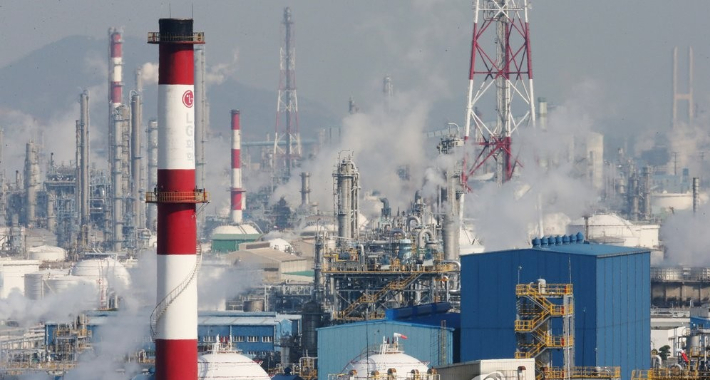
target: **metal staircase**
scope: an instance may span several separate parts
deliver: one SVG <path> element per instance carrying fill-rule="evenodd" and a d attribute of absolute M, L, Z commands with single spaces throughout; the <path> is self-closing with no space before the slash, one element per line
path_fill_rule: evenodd
<path fill-rule="evenodd" d="M 515 328 L 518 344 L 518 349 L 515 355 L 517 359 L 530 358 L 535 358 L 538 379 L 542 377 L 545 370 L 551 366 L 548 350 L 555 349 L 563 350 L 565 374 L 572 372 L 574 338 L 573 333 L 574 313 L 573 290 L 572 284 L 547 284 L 543 279 L 536 283 L 526 284 L 520 284 L 516 285 L 517 307 L 517 317 L 515 323 Z M 563 330 L 562 335 L 552 335 L 551 318 L 563 318 Z"/>

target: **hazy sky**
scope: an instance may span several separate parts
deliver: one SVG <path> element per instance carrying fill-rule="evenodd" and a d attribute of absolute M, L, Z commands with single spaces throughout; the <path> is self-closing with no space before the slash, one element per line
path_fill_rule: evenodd
<path fill-rule="evenodd" d="M 278 85 L 278 52 L 283 6 L 292 6 L 296 32 L 297 60 L 297 83 L 300 95 L 319 101 L 338 114 L 346 110 L 348 97 L 352 95 L 363 107 L 375 101 L 385 74 L 392 75 L 396 89 L 406 90 L 434 84 L 431 100 L 447 104 L 441 112 L 454 121 L 462 121 L 472 23 L 472 1 L 433 0 L 354 1 L 306 0 L 294 2 L 272 1 L 174 1 L 170 2 L 62 0 L 37 2 L 5 1 L 0 9 L 0 67 L 5 65 L 46 44 L 70 35 L 86 35 L 104 39 L 108 26 L 123 26 L 126 35 L 145 38 L 146 32 L 157 30 L 159 17 L 194 17 L 196 30 L 206 31 L 208 64 L 229 63 L 236 57 L 237 69 L 234 74 L 240 82 L 273 91 Z M 694 45 L 696 64 L 696 101 L 702 113 L 706 108 L 709 79 L 704 69 L 708 65 L 707 18 L 710 13 L 710 0 L 693 0 L 669 2 L 662 0 L 533 0 L 530 14 L 536 96 L 546 96 L 551 103 L 560 103 L 578 89 L 578 84 L 586 80 L 596 84 L 602 107 L 594 112 L 608 112 L 614 123 L 625 123 L 634 128 L 667 128 L 670 117 L 672 47 Z"/>

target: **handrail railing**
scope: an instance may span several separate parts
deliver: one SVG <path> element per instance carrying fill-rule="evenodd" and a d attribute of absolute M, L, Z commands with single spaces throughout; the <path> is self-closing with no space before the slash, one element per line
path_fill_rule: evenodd
<path fill-rule="evenodd" d="M 198 249 L 195 265 L 186 279 L 173 289 L 159 302 L 151 313 L 150 322 L 151 337 L 155 338 L 157 331 L 157 324 L 159 320 L 174 301 L 187 287 L 196 277 L 200 267 L 201 267 L 202 256 Z"/>
<path fill-rule="evenodd" d="M 156 191 L 152 192 L 146 192 L 146 203 L 209 203 L 209 194 L 207 191 L 199 190 L 180 192 L 172 191 L 166 191 L 160 192 Z"/>

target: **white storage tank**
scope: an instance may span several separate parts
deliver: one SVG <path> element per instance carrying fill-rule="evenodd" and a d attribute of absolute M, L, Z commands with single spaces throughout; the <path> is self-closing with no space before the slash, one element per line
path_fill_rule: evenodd
<path fill-rule="evenodd" d="M 70 274 L 76 276 L 95 281 L 97 283 L 105 283 L 106 280 L 109 288 L 127 289 L 130 284 L 130 275 L 125 266 L 113 258 L 106 257 L 104 258 L 99 258 L 83 260 L 76 263 L 72 268 Z"/>
<path fill-rule="evenodd" d="M 78 288 L 83 289 L 87 289 L 92 292 L 96 292 L 96 284 L 86 278 L 70 275 L 49 278 L 44 281 L 45 285 L 44 292 L 45 290 L 45 296 L 52 294 L 60 294 L 68 290 L 75 290 Z"/>
<path fill-rule="evenodd" d="M 64 261 L 66 258 L 66 250 L 56 246 L 40 245 L 42 246 L 32 247 L 28 249 L 29 257 L 34 260 L 55 262 L 60 261 Z"/>
<path fill-rule="evenodd" d="M 6 298 L 14 291 L 18 291 L 24 296 L 25 286 L 24 278 L 25 274 L 35 272 L 39 270 L 40 261 L 34 260 L 22 260 L 2 259 L 0 262 L 0 298 Z"/>
<path fill-rule="evenodd" d="M 220 348 L 220 344 L 216 343 L 213 348 L 211 353 L 201 355 L 198 359 L 198 380 L 214 379 L 235 380 L 270 380 L 268 374 L 262 369 L 260 365 L 247 357 L 237 352 L 230 349 Z"/>
<path fill-rule="evenodd" d="M 24 280 L 25 288 L 25 297 L 32 300 L 40 300 L 44 298 L 48 291 L 46 281 L 50 279 L 64 277 L 68 276 L 68 270 L 63 270 L 52 269 L 48 270 L 44 270 L 25 274 Z"/>
<path fill-rule="evenodd" d="M 427 364 L 411 356 L 405 354 L 399 339 L 407 339 L 404 335 L 396 333 L 392 338 L 384 338 L 378 350 L 363 354 L 349 362 L 341 372 L 346 379 L 365 379 L 382 376 L 394 380 L 401 380 L 414 378 L 424 380 L 436 378 L 430 371 Z"/>

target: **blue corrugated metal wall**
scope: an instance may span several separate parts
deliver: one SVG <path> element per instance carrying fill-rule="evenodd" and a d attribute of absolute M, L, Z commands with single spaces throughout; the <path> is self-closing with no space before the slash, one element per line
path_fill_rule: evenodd
<path fill-rule="evenodd" d="M 391 337 L 396 332 L 406 335 L 409 339 L 400 341 L 404 346 L 404 350 L 406 354 L 433 365 L 439 365 L 440 340 L 439 339 L 441 328 L 382 320 L 356 323 L 327 327 L 318 329 L 318 374 L 319 380 L 328 380 L 328 374 L 338 374 L 349 362 L 360 354 L 368 345 L 372 346 L 382 342 L 383 337 Z M 446 328 L 446 352 L 447 364 L 450 364 L 453 353 L 453 329 Z"/>
<path fill-rule="evenodd" d="M 601 295 L 612 295 L 598 298 L 597 321 L 597 354 L 599 366 L 622 366 L 622 378 L 630 379 L 632 369 L 645 369 L 650 368 L 650 277 L 649 255 L 637 254 L 599 258 L 597 265 L 597 292 Z"/>
<path fill-rule="evenodd" d="M 555 251 L 543 249 L 525 249 L 464 256 L 462 260 L 462 304 L 461 361 L 513 357 L 516 345 L 513 327 L 516 313 L 515 306 L 515 284 L 528 283 L 543 277 L 549 283 L 567 283 L 571 281 L 574 285 L 575 307 L 575 365 L 621 365 L 624 379 L 630 379 L 630 370 L 648 368 L 650 364 L 650 255 L 647 251 L 629 250 L 624 254 L 601 256 L 593 254 L 576 254 L 560 252 L 566 246 L 558 246 Z M 600 253 L 604 251 L 603 246 L 599 246 Z M 561 366 L 561 360 L 554 363 Z"/>

